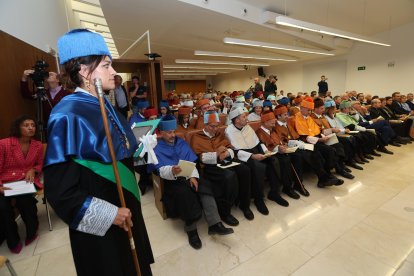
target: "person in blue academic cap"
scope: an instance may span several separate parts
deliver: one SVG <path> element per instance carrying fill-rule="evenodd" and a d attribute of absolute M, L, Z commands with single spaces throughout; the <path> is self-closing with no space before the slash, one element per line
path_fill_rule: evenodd
<path fill-rule="evenodd" d="M 78 275 L 136 275 L 130 244 L 127 234 L 127 224 L 131 225 L 140 267 L 141 275 L 152 275 L 150 265 L 154 260 L 141 209 L 140 196 L 133 169 L 132 157 L 138 146 L 135 138 L 125 118 L 105 99 L 105 106 L 127 208 L 121 208 L 114 175 L 97 93 L 94 84 L 94 79 L 101 78 L 103 90 L 115 89 L 114 79 L 116 72 L 111 66 L 112 60 L 111 55 L 102 36 L 84 29 L 77 29 L 64 34 L 58 41 L 58 50 L 60 61 L 71 82 L 77 87 L 74 93 L 64 98 L 52 111 L 48 124 L 48 144 L 44 164 L 44 177 L 45 195 L 59 217 L 68 224 L 72 253 Z"/>
<path fill-rule="evenodd" d="M 163 117 L 167 115 L 167 114 L 171 114 L 170 108 L 169 104 L 167 100 L 161 100 L 159 104 L 160 116 L 161 117 Z"/>
<path fill-rule="evenodd" d="M 134 123 L 138 123 L 146 121 L 146 119 L 144 114 L 146 109 L 150 106 L 148 101 L 143 100 L 143 101 L 137 101 L 133 108 L 133 113 L 129 119 L 129 124 L 131 127 Z"/>
<path fill-rule="evenodd" d="M 178 217 L 185 221 L 185 230 L 187 234 L 190 245 L 195 249 L 201 249 L 202 243 L 198 235 L 196 223 L 204 214 L 209 227 L 208 231 L 209 235 L 225 235 L 233 233 L 233 229 L 225 227 L 221 221 L 211 187 L 213 185 L 204 178 L 200 178 L 197 168 L 192 171 L 191 175 L 185 177 L 180 175 L 182 169 L 178 164 L 180 160 L 192 162 L 196 162 L 197 156 L 190 147 L 183 139 L 176 137 L 175 132 L 177 125 L 176 118 L 172 115 L 167 115 L 161 119 L 158 127 L 160 132 L 160 138 L 157 145 L 154 149 L 159 164 L 148 164 L 148 172 L 152 172 L 160 176 L 165 181 L 164 192 L 162 196 L 163 202 L 166 208 L 167 216 L 173 218 Z"/>

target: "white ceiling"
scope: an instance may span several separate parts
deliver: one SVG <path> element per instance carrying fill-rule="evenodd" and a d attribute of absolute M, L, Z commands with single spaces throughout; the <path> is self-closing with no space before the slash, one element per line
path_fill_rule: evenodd
<path fill-rule="evenodd" d="M 233 61 L 248 62 L 259 61 L 235 58 L 209 57 L 204 56 L 200 57 L 194 55 L 195 50 L 224 52 L 266 56 L 279 54 L 302 60 L 326 58 L 322 56 L 301 53 L 223 44 L 223 38 L 228 37 L 269 42 L 325 50 L 331 50 L 340 55 L 350 50 L 332 46 L 332 38 L 323 37 L 317 34 L 283 27 L 271 27 L 258 24 L 259 19 L 245 18 L 239 13 L 235 16 L 229 16 L 232 7 L 238 8 L 244 5 L 255 12 L 271 11 L 289 16 L 298 19 L 367 36 L 372 36 L 414 21 L 414 0 L 270 0 L 216 0 L 208 0 L 206 5 L 203 0 L 100 0 L 102 10 L 119 54 L 123 53 L 139 37 L 149 29 L 150 33 L 151 51 L 159 53 L 162 57 L 164 64 L 174 64 L 175 59 L 229 60 Z M 148 52 L 146 39 L 144 39 L 131 49 L 123 58 L 145 59 L 143 54 Z M 279 64 L 284 63 L 279 61 L 265 61 L 270 64 Z"/>

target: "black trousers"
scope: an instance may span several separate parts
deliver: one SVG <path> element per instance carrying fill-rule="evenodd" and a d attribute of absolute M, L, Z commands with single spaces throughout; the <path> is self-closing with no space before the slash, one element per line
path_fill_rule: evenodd
<path fill-rule="evenodd" d="M 266 164 L 266 175 L 269 182 L 270 188 L 269 195 L 279 195 L 281 191 L 282 183 L 281 170 L 281 166 L 279 161 L 277 157 L 273 156 L 272 156 L 260 161 L 265 164 Z"/>
<path fill-rule="evenodd" d="M 32 239 L 37 232 L 39 223 L 37 215 L 37 207 L 36 205 L 37 201 L 33 195 L 22 195 L 10 198 L 4 196 L 0 196 L 0 241 L 1 239 L 1 233 L 3 234 L 9 248 L 13 248 L 17 246 L 20 240 L 18 232 L 18 228 L 15 220 L 14 211 L 11 202 L 12 199 L 15 199 L 16 207 L 19 211 L 24 222 L 26 227 L 26 239 Z"/>
<path fill-rule="evenodd" d="M 354 144 L 352 142 L 353 138 L 352 136 L 348 137 L 344 137 L 338 136 L 338 140 L 340 144 L 342 144 L 344 151 L 345 156 L 344 158 L 344 162 L 350 162 L 352 163 L 356 152 Z"/>
<path fill-rule="evenodd" d="M 302 159 L 306 164 L 307 165 L 312 168 L 312 169 L 317 176 L 319 181 L 324 180 L 329 177 L 330 173 L 328 173 L 330 172 L 325 170 L 325 160 L 320 152 L 315 150 L 314 151 L 302 150 L 298 149 L 295 153 L 296 153 L 300 154 Z M 301 181 L 303 180 L 302 173 L 303 172 L 298 172 L 298 173 L 300 177 Z"/>
<path fill-rule="evenodd" d="M 335 150 L 334 148 L 327 145 L 323 143 L 319 142 L 317 142 L 314 146 L 314 150 L 320 153 L 324 160 L 324 167 L 325 171 L 329 173 L 332 168 L 334 168 L 336 163 Z"/>
<path fill-rule="evenodd" d="M 235 202 L 238 195 L 239 185 L 239 180 L 237 176 L 236 172 L 229 169 L 224 169 L 220 168 L 215 165 L 206 165 L 203 170 L 203 177 L 211 182 L 213 194 L 216 201 L 218 211 L 221 217 L 227 217 L 231 212 L 231 208 Z"/>
<path fill-rule="evenodd" d="M 246 161 L 248 162 L 242 162 L 250 169 L 251 197 L 258 200 L 263 200 L 264 194 L 264 181 L 266 173 L 266 164 L 256 160 L 250 158 Z"/>

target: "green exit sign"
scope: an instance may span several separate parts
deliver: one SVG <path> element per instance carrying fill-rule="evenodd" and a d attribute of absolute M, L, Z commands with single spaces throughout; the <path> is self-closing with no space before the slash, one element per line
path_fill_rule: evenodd
<path fill-rule="evenodd" d="M 358 69 L 358 71 L 364 70 L 367 68 L 364 66 L 360 66 L 356 69 Z"/>

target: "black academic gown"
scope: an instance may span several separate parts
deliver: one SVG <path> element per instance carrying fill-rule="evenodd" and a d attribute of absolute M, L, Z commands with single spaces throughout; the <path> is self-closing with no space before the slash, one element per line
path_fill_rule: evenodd
<path fill-rule="evenodd" d="M 46 197 L 55 211 L 67 224 L 71 223 L 78 210 L 77 206 L 83 203 L 81 194 L 85 194 L 105 200 L 120 207 L 116 185 L 85 167 L 73 161 L 47 166 L 44 171 L 45 183 L 59 183 L 59 185 L 50 184 L 46 190 Z M 112 225 L 103 237 L 93 235 L 71 229 L 69 231 L 73 257 L 78 275 L 136 275 L 129 243 L 126 232 L 118 226 Z M 131 209 L 133 225 L 132 230 L 134 238 L 142 275 L 152 275 L 150 265 L 154 260 L 143 218 L 140 204 L 129 191 L 123 188 L 127 208 Z M 124 159 L 122 162 L 133 171 L 132 159 Z"/>

